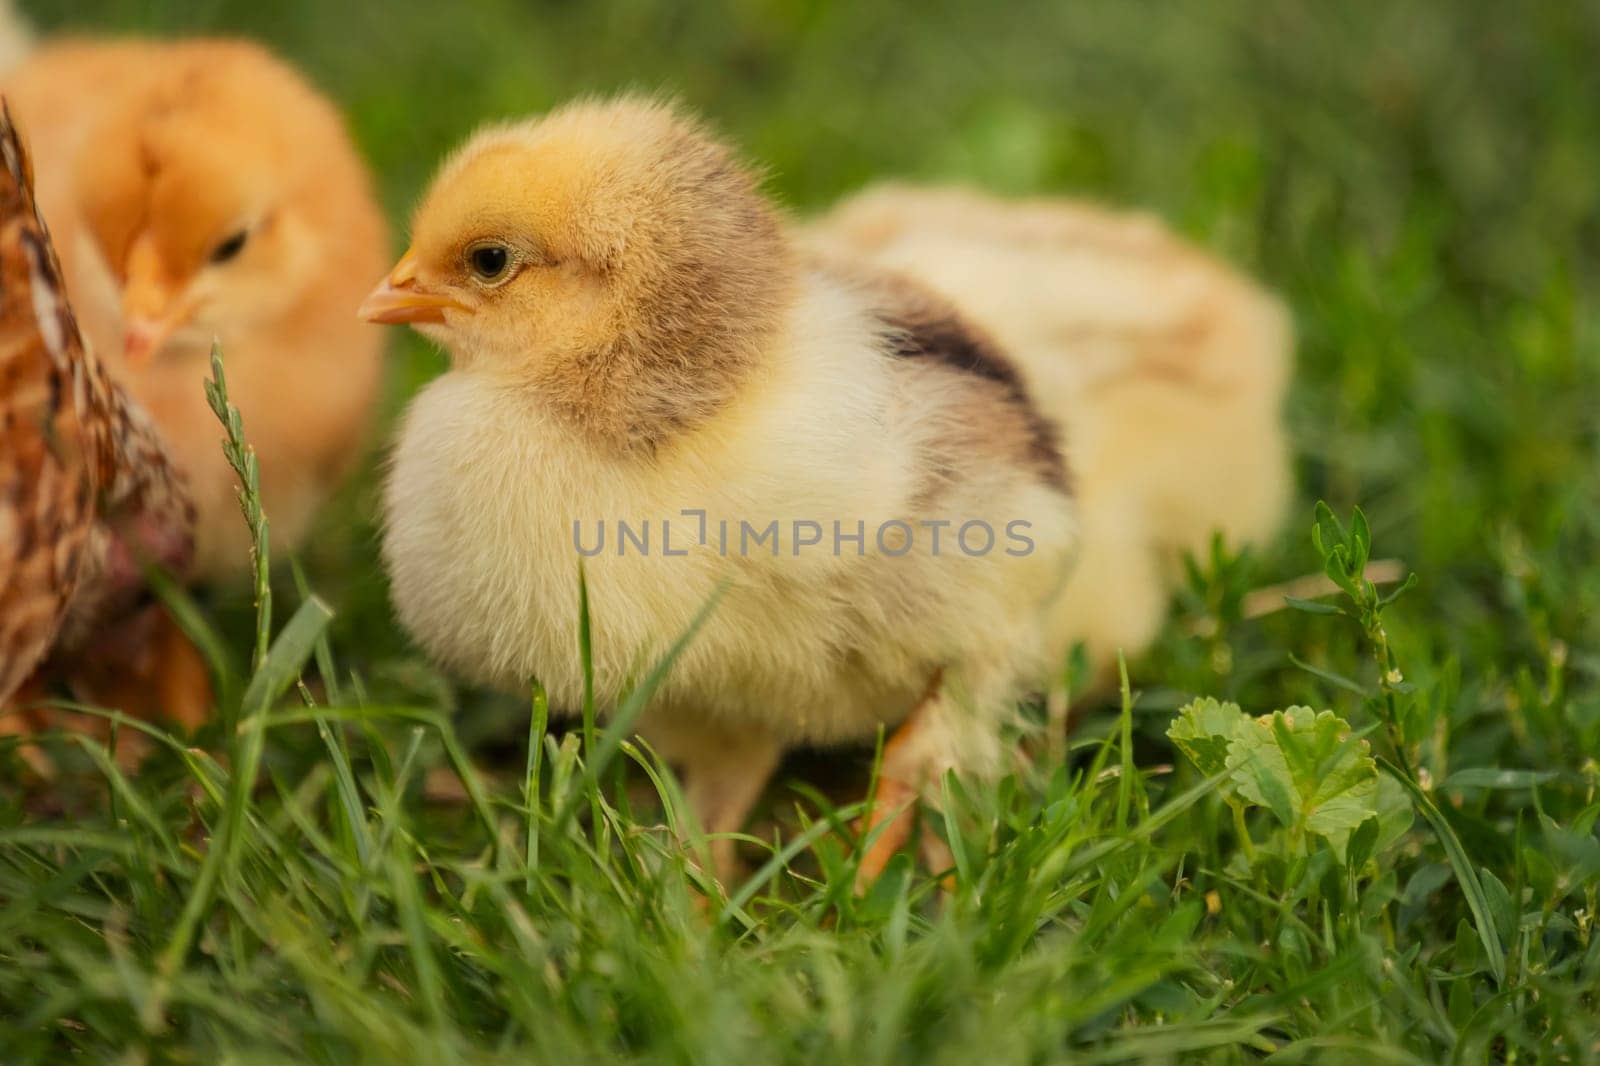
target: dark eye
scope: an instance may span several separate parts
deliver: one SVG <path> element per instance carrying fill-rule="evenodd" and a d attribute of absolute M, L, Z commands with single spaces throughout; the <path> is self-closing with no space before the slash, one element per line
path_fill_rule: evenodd
<path fill-rule="evenodd" d="M 210 256 L 210 262 L 217 264 L 224 263 L 236 257 L 242 250 L 246 243 L 249 231 L 241 230 L 226 238 L 215 247 Z"/>
<path fill-rule="evenodd" d="M 503 246 L 491 244 L 477 245 L 469 251 L 468 258 L 472 271 L 481 279 L 487 281 L 495 280 L 504 275 L 510 263 L 510 255 L 508 249 Z"/>

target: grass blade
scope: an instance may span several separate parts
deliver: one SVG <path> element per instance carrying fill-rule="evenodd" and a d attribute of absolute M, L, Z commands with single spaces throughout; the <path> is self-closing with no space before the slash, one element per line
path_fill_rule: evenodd
<path fill-rule="evenodd" d="M 549 708 L 548 696 L 537 678 L 530 680 L 531 700 L 527 758 L 523 792 L 524 805 L 526 810 L 525 859 L 525 889 L 531 895 L 539 862 L 540 824 L 540 777 L 542 771 L 544 740 L 548 727 Z"/>
<path fill-rule="evenodd" d="M 219 831 L 215 835 L 157 969 L 160 981 L 170 981 L 189 951 L 200 920 L 210 906 L 221 877 L 234 860 L 261 757 L 265 734 L 263 718 L 271 701 L 282 695 L 298 676 L 317 639 L 332 618 L 332 613 L 319 599 L 306 600 L 270 650 L 247 689 L 243 703 L 244 717 L 234 743 L 236 752 Z M 151 995 L 150 1008 L 153 1015 L 164 1007 L 164 987 Z"/>
<path fill-rule="evenodd" d="M 613 715 L 597 746 L 586 750 L 585 767 L 586 788 L 580 791 L 563 806 L 555 821 L 555 832 L 561 832 L 572 815 L 579 797 L 593 794 L 604 771 L 632 731 L 633 726 L 678 658 L 711 616 L 725 591 L 726 586 L 719 586 L 700 609 L 688 626 L 640 683 L 631 690 Z"/>
<path fill-rule="evenodd" d="M 1489 966 L 1497 984 L 1504 987 L 1506 976 L 1506 962 L 1505 951 L 1480 879 L 1459 838 L 1442 813 L 1423 790 L 1394 764 L 1380 757 L 1379 766 L 1407 790 L 1438 838 L 1465 897 L 1474 920 L 1474 926 L 1483 945 Z"/>

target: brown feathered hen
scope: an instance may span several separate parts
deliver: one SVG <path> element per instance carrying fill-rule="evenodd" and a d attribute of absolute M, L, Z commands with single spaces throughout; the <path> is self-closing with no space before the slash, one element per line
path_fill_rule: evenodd
<path fill-rule="evenodd" d="M 148 561 L 176 568 L 185 565 L 192 551 L 193 506 L 150 420 L 112 380 L 85 344 L 65 295 L 60 266 L 35 204 L 30 163 L 7 107 L 0 116 L 0 396 L 0 690 L 2 707 L 54 647 L 84 640 L 103 621 L 123 611 L 140 585 L 141 566 Z"/>

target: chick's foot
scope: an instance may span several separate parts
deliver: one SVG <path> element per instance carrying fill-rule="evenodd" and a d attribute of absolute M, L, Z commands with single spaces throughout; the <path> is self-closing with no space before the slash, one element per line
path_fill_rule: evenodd
<path fill-rule="evenodd" d="M 936 767 L 939 746 L 934 735 L 938 726 L 930 722 L 934 705 L 941 695 L 942 672 L 936 672 L 921 700 L 886 743 L 876 786 L 858 826 L 862 839 L 868 843 L 857 869 L 856 890 L 863 893 L 879 878 L 890 861 L 909 841 L 914 827 L 920 795 Z M 944 869 L 941 857 L 945 854 L 929 840 L 924 846 L 925 860 Z"/>

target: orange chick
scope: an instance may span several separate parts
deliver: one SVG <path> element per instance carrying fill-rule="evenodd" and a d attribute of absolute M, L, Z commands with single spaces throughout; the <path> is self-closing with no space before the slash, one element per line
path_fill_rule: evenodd
<path fill-rule="evenodd" d="M 266 509 L 272 518 L 275 545 L 293 546 L 304 537 L 313 515 L 358 455 L 380 380 L 381 334 L 348 313 L 385 262 L 386 236 L 369 177 L 333 106 L 292 70 L 258 45 L 232 40 L 66 40 L 44 45 L 4 79 L 4 91 L 28 118 L 39 176 L 38 199 L 56 234 L 70 292 L 86 333 L 124 387 L 153 415 L 191 486 L 197 510 L 196 575 L 212 579 L 243 573 L 248 559 L 247 530 L 239 518 L 232 477 L 219 446 L 219 430 L 201 389 L 213 337 L 224 346 L 231 392 L 259 456 Z"/>
<path fill-rule="evenodd" d="M 12 69 L 34 46 L 34 34 L 31 26 L 25 18 L 15 10 L 12 0 L 0 0 L 0 72 Z"/>

